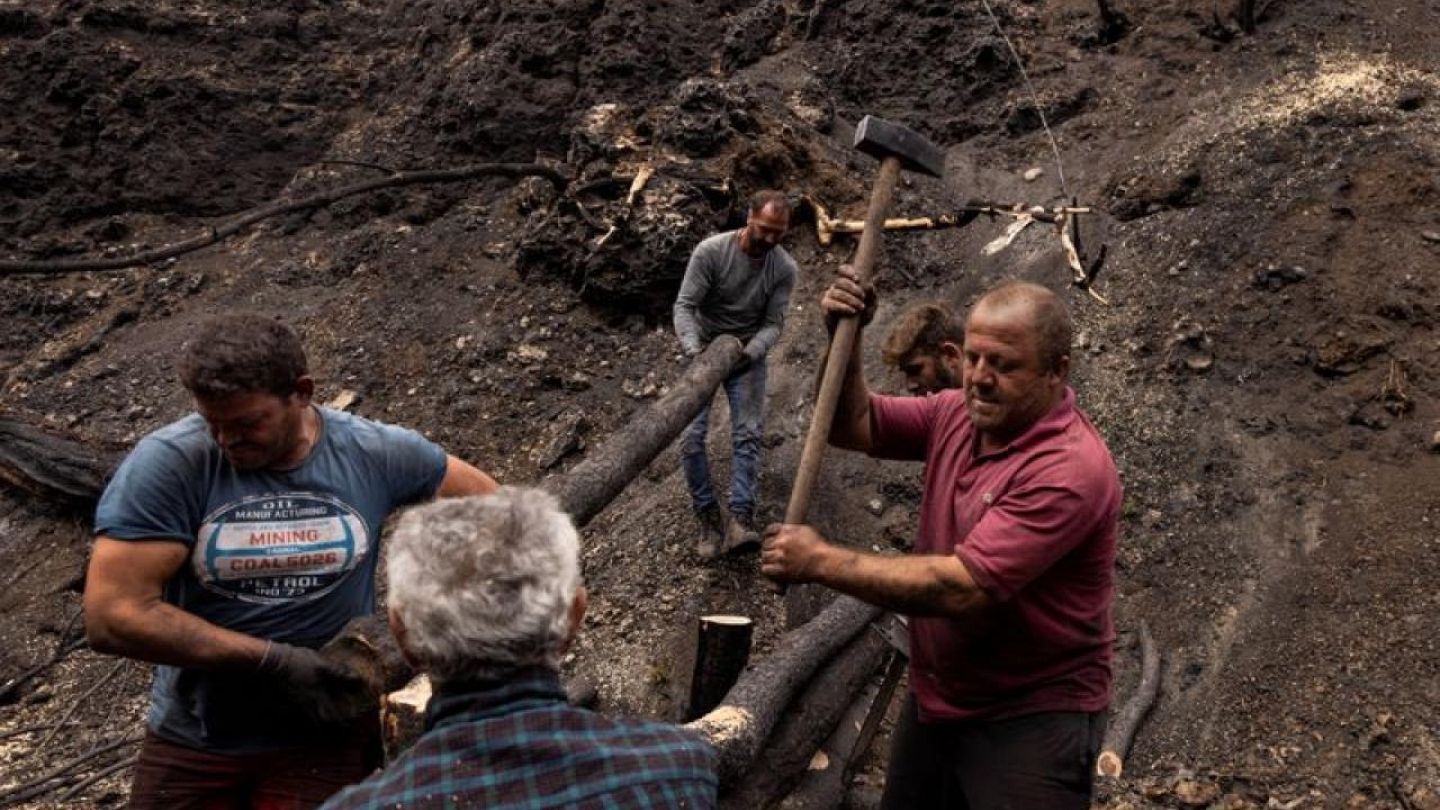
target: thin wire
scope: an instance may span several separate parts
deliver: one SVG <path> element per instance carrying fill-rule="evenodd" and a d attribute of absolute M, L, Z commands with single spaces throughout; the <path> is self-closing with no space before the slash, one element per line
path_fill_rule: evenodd
<path fill-rule="evenodd" d="M 988 0 L 980 0 L 993 23 L 997 32 L 1006 45 L 1015 61 L 1051 146 L 1062 192 L 1067 201 L 1072 200 L 1067 184 L 1057 142 L 1049 126 L 1044 113 L 1022 60 L 1010 40 L 1006 35 Z"/>

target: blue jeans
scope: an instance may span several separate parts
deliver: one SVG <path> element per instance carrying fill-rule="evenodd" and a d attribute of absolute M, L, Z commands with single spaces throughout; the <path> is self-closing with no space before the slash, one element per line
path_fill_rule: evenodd
<path fill-rule="evenodd" d="M 766 360 L 762 357 L 745 369 L 729 377 L 723 384 L 730 408 L 732 449 L 731 484 L 728 503 L 730 514 L 753 512 L 757 486 L 767 377 Z M 716 507 L 717 500 L 712 486 L 706 444 L 711 406 L 708 402 L 683 434 L 681 451 L 683 468 L 694 510 L 701 511 Z"/>

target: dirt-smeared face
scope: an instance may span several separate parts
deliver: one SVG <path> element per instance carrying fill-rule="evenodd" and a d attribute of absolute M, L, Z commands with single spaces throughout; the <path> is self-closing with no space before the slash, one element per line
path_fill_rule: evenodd
<path fill-rule="evenodd" d="M 246 392 L 218 397 L 196 397 L 197 410 L 208 424 L 212 436 L 233 467 L 244 470 L 290 467 L 302 461 L 309 448 L 304 436 L 304 417 L 310 405 L 309 397 L 296 393 L 283 397 L 266 392 Z"/>
<path fill-rule="evenodd" d="M 966 326 L 962 376 L 968 412 L 981 437 L 982 450 L 998 449 L 1021 435 L 1052 409 L 1063 394 L 1068 368 L 1068 357 L 1062 359 L 1057 368 L 1046 368 L 1041 357 L 1038 338 L 1029 308 L 1024 306 L 989 306 L 982 302 L 972 312 Z"/>
<path fill-rule="evenodd" d="M 905 378 L 906 389 L 915 397 L 946 390 L 961 387 L 961 375 L 958 365 L 960 358 L 958 347 L 956 347 L 952 360 L 951 355 L 917 349 L 904 356 L 898 366 Z"/>
<path fill-rule="evenodd" d="M 788 229 L 790 215 L 778 206 L 772 204 L 768 204 L 758 212 L 751 214 L 747 222 L 742 247 L 748 256 L 755 258 L 763 257 L 780 243 Z"/>

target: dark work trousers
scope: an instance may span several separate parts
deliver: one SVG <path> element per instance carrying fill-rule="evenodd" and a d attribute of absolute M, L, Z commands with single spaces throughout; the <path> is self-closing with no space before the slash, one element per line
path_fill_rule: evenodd
<path fill-rule="evenodd" d="M 338 731 L 334 743 L 265 753 L 232 755 L 212 753 L 173 743 L 147 731 L 134 771 L 129 808 L 133 810 L 306 810 L 316 807 L 344 787 L 364 779 L 381 763 L 377 723 L 372 735 L 366 727 L 356 733 L 344 728 Z"/>
<path fill-rule="evenodd" d="M 1090 806 L 1093 772 L 1105 729 L 1105 713 L 1049 712 L 993 721 L 957 721 L 929 724 L 919 723 L 914 693 L 907 697 L 894 733 L 881 810 L 1087 810 Z"/>

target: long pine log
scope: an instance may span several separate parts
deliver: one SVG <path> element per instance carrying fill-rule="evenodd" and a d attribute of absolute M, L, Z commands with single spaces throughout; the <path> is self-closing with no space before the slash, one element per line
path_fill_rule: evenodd
<path fill-rule="evenodd" d="M 751 810 L 770 806 L 785 796 L 802 778 L 816 755 L 856 698 L 870 682 L 890 647 L 878 633 L 866 630 L 855 637 L 823 667 L 787 707 L 746 779 L 721 800 L 721 810 Z"/>
<path fill-rule="evenodd" d="M 744 673 L 720 706 L 687 726 L 703 735 L 716 747 L 719 754 L 720 787 L 722 794 L 736 787 L 757 756 L 792 697 L 808 682 L 816 670 L 880 615 L 881 609 L 847 596 L 840 596 L 811 621 L 787 632 L 778 640 L 772 652 Z"/>
<path fill-rule="evenodd" d="M 695 417 L 739 362 L 744 347 L 735 336 L 723 335 L 714 340 L 691 364 L 663 397 L 635 414 L 628 422 L 570 471 L 543 481 L 541 486 L 554 494 L 579 527 L 585 525 L 620 493 Z"/>

